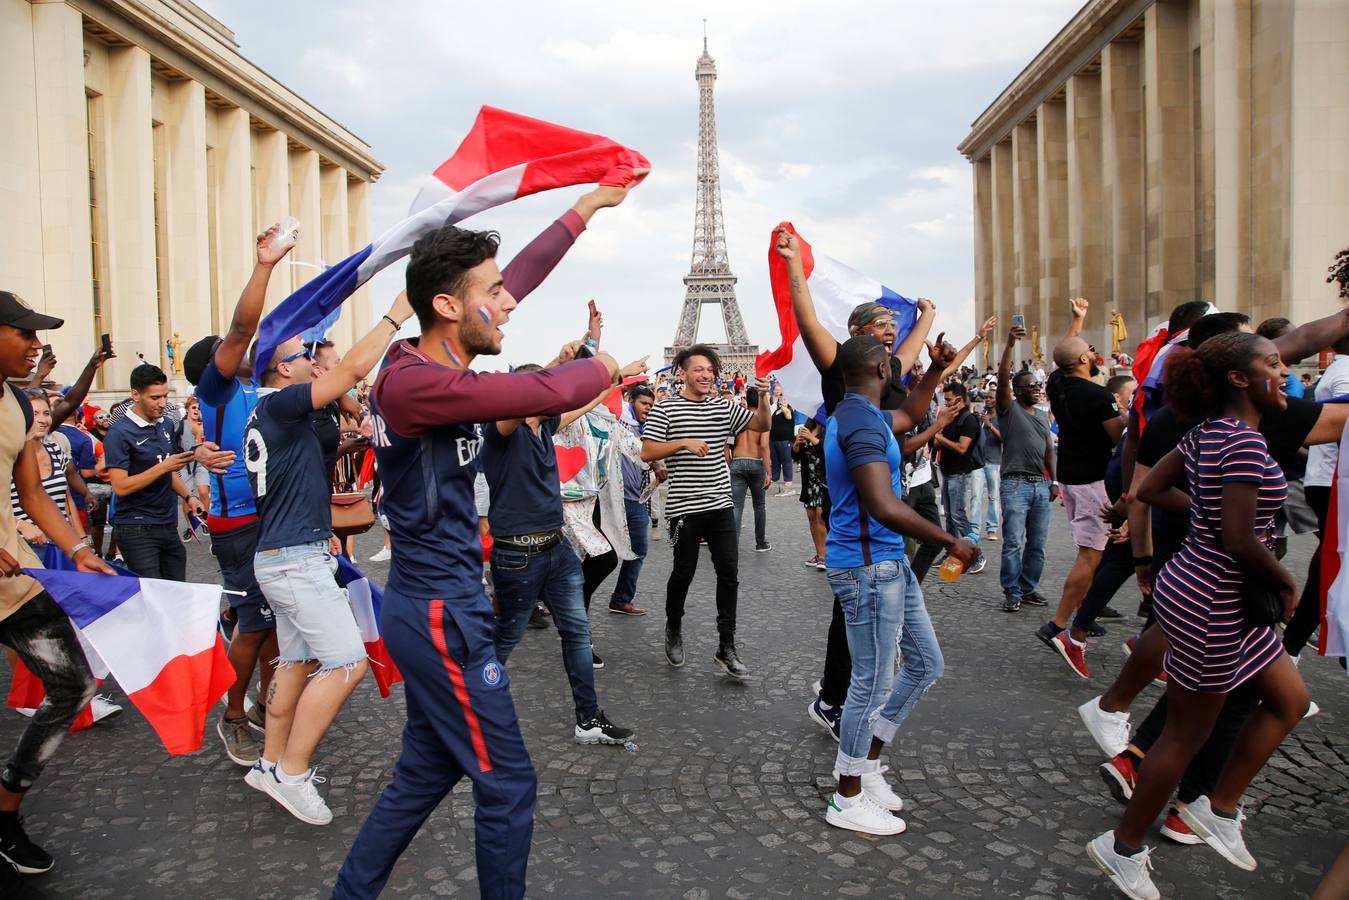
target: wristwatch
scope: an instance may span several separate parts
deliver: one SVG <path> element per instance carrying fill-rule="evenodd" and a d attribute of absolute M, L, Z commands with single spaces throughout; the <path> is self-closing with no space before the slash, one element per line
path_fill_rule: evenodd
<path fill-rule="evenodd" d="M 82 549 L 93 551 L 93 545 L 91 539 L 86 535 L 70 548 L 68 555 L 72 560 L 77 553 Z"/>

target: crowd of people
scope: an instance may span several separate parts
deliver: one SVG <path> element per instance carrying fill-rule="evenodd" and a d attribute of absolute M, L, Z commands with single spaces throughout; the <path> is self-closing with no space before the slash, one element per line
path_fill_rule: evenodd
<path fill-rule="evenodd" d="M 1119 613 L 1108 605 L 1130 579 L 1138 583 L 1145 621 L 1112 685 L 1077 711 L 1106 758 L 1100 774 L 1126 808 L 1118 826 L 1089 843 L 1085 852 L 1131 898 L 1155 898 L 1143 836 L 1164 811 L 1163 835 L 1180 844 L 1207 843 L 1240 868 L 1256 867 L 1244 843 L 1239 798 L 1276 747 L 1304 715 L 1316 714 L 1296 664 L 1319 620 L 1319 547 L 1299 602 L 1294 576 L 1280 564 L 1286 530 L 1324 532 L 1335 453 L 1349 405 L 1317 402 L 1349 391 L 1342 356 L 1311 386 L 1287 368 L 1325 348 L 1349 352 L 1349 314 L 1296 326 L 1282 319 L 1259 324 L 1196 300 L 1176 307 L 1148 378 L 1114 372 L 1082 336 L 1090 303 L 1077 298 L 1047 373 L 1036 355 L 1016 364 L 1027 330 L 1016 321 L 982 374 L 966 361 L 999 330 L 991 317 L 958 349 L 932 333 L 936 304 L 919 299 L 915 324 L 901 335 L 893 308 L 873 301 L 855 307 L 843 341 L 822 324 L 807 286 L 796 236 L 780 229 L 774 251 L 787 263 L 795 322 L 820 378 L 821 408 L 797 410 L 776 380 L 724 370 L 715 348 L 696 343 L 655 374 L 644 357 L 621 366 L 604 346 L 603 316 L 592 300 L 583 332 L 547 362 L 483 373 L 470 364 L 502 352 L 503 327 L 603 208 L 621 204 L 634 183 L 590 191 L 501 268 L 496 234 L 445 226 L 413 246 L 403 291 L 372 329 L 349 348 L 291 337 L 261 359 L 256 340 L 270 274 L 291 248 L 271 229 L 258 236 L 255 267 L 224 334 L 202 337 L 183 354 L 183 372 L 194 391 L 176 407 L 166 372 L 146 362 L 131 370 L 128 399 L 105 411 L 86 401 L 97 372 L 114 353 L 106 343 L 60 394 L 42 386 L 56 363 L 38 333 L 63 324 L 0 292 L 0 464 L 12 501 L 0 514 L 0 640 L 47 692 L 0 776 L 0 856 L 25 875 L 48 871 L 54 860 L 24 833 L 18 805 L 86 705 L 96 722 L 118 711 L 100 696 L 69 619 L 23 568 L 56 551 L 79 571 L 185 581 L 188 541 L 209 541 L 229 605 L 221 616 L 236 677 L 213 728 L 246 783 L 310 826 L 332 822 L 314 761 L 320 742 L 371 665 L 337 571 L 352 534 L 333 527 L 334 494 L 361 491 L 368 471 L 390 566 L 380 631 L 405 684 L 408 718 L 396 767 L 337 875 L 334 897 L 375 897 L 425 819 L 462 777 L 475 783 L 477 873 L 483 896 L 523 896 L 537 781 L 516 717 L 508 659 L 532 626 L 557 631 L 578 744 L 626 745 L 636 733 L 607 714 L 594 674 L 605 665 L 590 636 L 590 600 L 613 574 L 608 612 L 639 617 L 638 580 L 653 541 L 666 541 L 674 561 L 665 586 L 664 653 L 670 667 L 686 666 L 685 611 L 704 547 L 715 575 L 716 667 L 740 680 L 755 668 L 737 631 L 740 552 L 773 553 L 765 528 L 773 497 L 799 497 L 813 553 L 801 562 L 834 596 L 818 684 L 805 714 L 837 740 L 834 790 L 823 811 L 829 825 L 880 837 L 904 832 L 903 800 L 881 759 L 946 664 L 921 589 L 934 565 L 942 578 L 977 577 L 996 561 L 1002 613 L 1051 608 L 1040 591 L 1055 501 L 1061 500 L 1076 553 L 1051 616 L 1033 632 L 1077 677 L 1088 679 L 1087 647 Z M 1168 690 L 1135 732 L 1128 709 L 1155 678 Z M 395 340 L 414 316 L 421 335 Z"/>

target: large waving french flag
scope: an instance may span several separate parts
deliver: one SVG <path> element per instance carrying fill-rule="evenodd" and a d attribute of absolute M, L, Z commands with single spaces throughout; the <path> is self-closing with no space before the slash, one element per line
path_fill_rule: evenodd
<path fill-rule="evenodd" d="M 806 279 L 818 320 L 840 343 L 849 339 L 848 318 L 854 308 L 864 302 L 879 302 L 893 312 L 897 328 L 896 349 L 913 329 L 919 315 L 916 301 L 904 297 L 876 280 L 814 250 L 791 224 L 784 221 L 778 228 L 784 227 L 797 236 Z M 777 349 L 760 353 L 756 362 L 756 375 L 764 378 L 774 371 L 791 406 L 813 412 L 823 420 L 821 378 L 805 346 L 792 308 L 787 262 L 775 251 L 777 228 L 770 237 L 768 255 L 771 289 L 781 334 L 781 344 Z"/>
<path fill-rule="evenodd" d="M 384 697 L 390 696 L 391 685 L 403 679 L 384 643 L 379 626 L 380 615 L 382 607 L 382 594 L 359 569 L 344 556 L 338 556 L 337 580 L 339 584 L 347 589 L 350 605 L 360 631 L 370 664 L 370 668 L 380 693 Z"/>
<path fill-rule="evenodd" d="M 1321 550 L 1321 623 L 1318 650 L 1321 655 L 1342 657 L 1349 656 L 1349 424 L 1341 436 L 1335 472 L 1331 484 L 1331 492 Z M 1349 402 L 1349 397 L 1341 396 L 1326 402 Z"/>
<path fill-rule="evenodd" d="M 207 713 L 235 681 L 235 672 L 227 657 L 218 624 L 221 590 L 218 585 L 204 585 L 118 575 L 113 576 L 42 569 L 24 569 L 24 573 L 36 578 L 78 628 L 82 636 L 158 734 L 169 754 L 188 754 L 201 748 Z"/>
<path fill-rule="evenodd" d="M 323 272 L 286 299 L 261 322 L 258 359 L 270 359 L 278 344 L 318 324 L 378 271 L 409 253 L 416 240 L 425 234 L 506 202 L 546 190 L 595 183 L 619 187 L 633 181 L 635 169 L 651 167 L 645 156 L 610 139 L 484 105 L 457 151 L 436 169 L 414 199 L 407 217 L 369 245 Z"/>

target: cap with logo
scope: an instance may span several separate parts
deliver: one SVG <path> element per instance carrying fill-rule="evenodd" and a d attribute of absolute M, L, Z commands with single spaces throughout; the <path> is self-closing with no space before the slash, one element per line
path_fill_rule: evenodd
<path fill-rule="evenodd" d="M 64 323 L 62 319 L 42 314 L 34 310 L 14 292 L 0 290 L 0 325 L 7 325 L 15 328 L 35 331 L 60 328 Z"/>
<path fill-rule="evenodd" d="M 892 315 L 892 311 L 878 302 L 870 301 L 857 305 L 852 311 L 848 320 L 848 326 L 850 331 L 864 327 L 880 317 Z"/>

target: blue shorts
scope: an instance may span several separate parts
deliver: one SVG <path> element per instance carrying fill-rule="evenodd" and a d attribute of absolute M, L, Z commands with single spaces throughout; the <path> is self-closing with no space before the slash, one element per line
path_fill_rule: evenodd
<path fill-rule="evenodd" d="M 275 615 L 278 644 L 278 664 L 318 660 L 321 670 L 349 666 L 367 658 L 361 634 L 350 606 L 348 592 L 334 581 L 338 562 L 328 551 L 327 540 L 272 550 L 258 551 L 254 559 L 254 571 L 259 585 Z"/>

